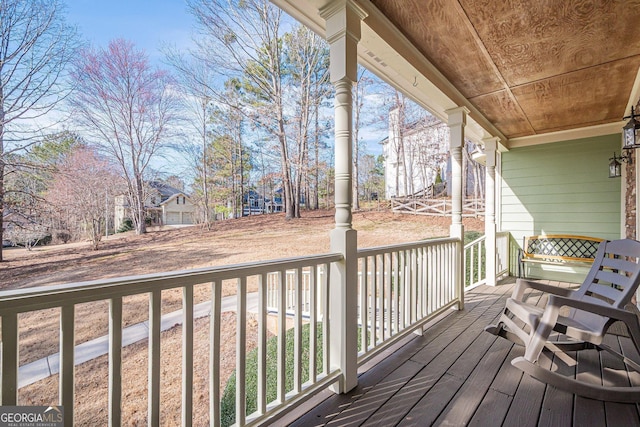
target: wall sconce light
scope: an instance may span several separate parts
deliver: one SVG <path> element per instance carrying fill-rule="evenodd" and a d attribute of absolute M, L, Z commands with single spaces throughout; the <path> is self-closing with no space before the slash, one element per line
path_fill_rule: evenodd
<path fill-rule="evenodd" d="M 486 165 L 486 154 L 483 149 L 479 146 L 476 146 L 475 148 L 470 154 L 471 159 L 476 162 L 482 165 Z"/>
<path fill-rule="evenodd" d="M 609 169 L 609 178 L 621 177 L 622 173 L 622 162 L 631 164 L 631 157 L 629 153 L 619 156 L 618 157 L 614 151 L 614 157 L 610 158 Z"/>
<path fill-rule="evenodd" d="M 632 105 L 630 115 L 622 118 L 629 120 L 622 130 L 622 147 L 627 153 L 618 157 L 615 152 L 613 157 L 609 159 L 609 178 L 621 177 L 621 163 L 624 162 L 631 164 L 632 162 L 631 156 L 628 150 L 640 148 L 640 122 L 635 118 L 640 116 L 640 114 L 636 114 Z"/>
<path fill-rule="evenodd" d="M 629 116 L 623 117 L 623 120 L 629 118 L 629 122 L 623 127 L 622 137 L 623 139 L 622 143 L 624 149 L 632 149 L 640 147 L 640 122 L 636 121 L 636 117 L 640 117 L 640 114 L 635 114 L 633 105 L 631 108 L 631 115 Z"/>

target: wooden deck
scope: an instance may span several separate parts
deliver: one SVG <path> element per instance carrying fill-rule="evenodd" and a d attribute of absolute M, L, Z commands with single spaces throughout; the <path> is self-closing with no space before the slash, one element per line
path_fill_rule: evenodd
<path fill-rule="evenodd" d="M 484 286 L 468 293 L 465 310 L 453 313 L 427 330 L 424 335 L 411 338 L 401 347 L 361 375 L 358 387 L 346 395 L 324 394 L 325 400 L 308 404 L 312 409 L 305 413 L 289 414 L 287 420 L 295 420 L 290 426 L 424 426 L 435 425 L 458 426 L 466 425 L 479 426 L 640 426 L 640 404 L 625 404 L 596 401 L 576 396 L 544 384 L 522 373 L 510 364 L 512 358 L 523 355 L 523 348 L 483 331 L 483 327 L 496 321 L 513 287 L 512 281 L 494 288 Z M 593 362 L 591 372 L 578 371 L 578 375 L 587 379 L 609 383 L 616 380 L 601 364 L 611 366 L 608 353 L 589 350 L 580 353 L 581 367 Z M 605 342 L 612 346 L 621 346 L 626 350 L 632 347 L 630 338 L 610 334 Z M 552 356 L 544 352 L 540 363 L 552 363 Z M 630 374 L 624 380 L 640 384 L 640 379 Z M 529 295 L 544 303 L 539 294 Z"/>

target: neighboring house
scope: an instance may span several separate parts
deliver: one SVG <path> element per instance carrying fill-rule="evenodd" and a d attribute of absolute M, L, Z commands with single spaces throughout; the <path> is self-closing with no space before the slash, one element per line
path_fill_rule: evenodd
<path fill-rule="evenodd" d="M 450 171 L 451 165 L 449 154 L 449 130 L 447 125 L 433 116 L 401 127 L 399 111 L 397 107 L 389 112 L 389 136 L 380 142 L 383 147 L 383 151 L 385 162 L 385 195 L 387 199 L 395 197 L 433 197 L 446 191 L 449 196 L 451 175 Z M 466 196 L 473 196 L 476 182 L 482 185 L 481 175 L 471 167 L 467 167 Z M 476 146 L 470 141 L 465 141 L 472 151 Z M 438 173 L 442 184 L 437 182 Z"/>
<path fill-rule="evenodd" d="M 248 190 L 250 191 L 243 196 L 243 216 L 246 216 L 260 214 L 283 212 L 284 207 L 281 196 L 281 190 L 276 191 L 272 199 L 266 197 L 254 190 Z"/>
<path fill-rule="evenodd" d="M 447 165 L 449 132 L 446 125 L 440 121 L 436 119 L 411 124 L 401 128 L 398 108 L 389 111 L 389 137 L 381 141 L 385 162 L 385 194 L 386 198 L 409 196 L 423 191 L 433 185 L 436 179 L 436 174 L 440 171 L 444 180 Z"/>
<path fill-rule="evenodd" d="M 194 224 L 195 212 L 196 206 L 192 202 L 187 194 L 173 187 L 156 181 L 153 181 L 148 184 L 148 194 L 145 200 L 145 208 L 147 211 L 147 216 L 150 220 L 150 225 L 189 225 Z M 130 207 L 126 195 L 120 195 L 116 197 L 115 206 L 115 230 L 119 229 L 126 218 L 131 218 Z"/>

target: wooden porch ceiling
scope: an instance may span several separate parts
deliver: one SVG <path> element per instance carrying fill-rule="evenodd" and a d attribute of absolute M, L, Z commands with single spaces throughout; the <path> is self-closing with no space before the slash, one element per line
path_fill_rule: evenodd
<path fill-rule="evenodd" d="M 471 110 L 468 131 L 473 140 L 496 135 L 507 148 L 516 142 L 564 140 L 567 131 L 585 136 L 618 132 L 631 106 L 639 102 L 640 92 L 640 0 L 550 0 L 542 2 L 517 0 L 352 0 L 366 12 L 359 51 L 360 61 L 390 83 L 403 90 L 438 117 L 446 118 L 445 109 L 463 105 Z M 322 35 L 325 23 L 318 11 L 337 0 L 270 0 Z"/>
<path fill-rule="evenodd" d="M 517 0 L 459 0 L 455 1 L 433 0 L 372 0 L 372 2 L 469 101 L 508 138 L 518 137 L 620 121 L 628 113 L 627 106 L 640 65 L 640 1 L 615 1 L 555 0 L 540 2 Z"/>

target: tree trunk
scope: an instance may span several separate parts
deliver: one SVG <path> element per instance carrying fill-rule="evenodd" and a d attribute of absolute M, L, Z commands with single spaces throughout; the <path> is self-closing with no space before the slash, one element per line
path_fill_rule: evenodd
<path fill-rule="evenodd" d="M 352 175 L 353 179 L 352 183 L 353 191 L 352 198 L 353 210 L 360 210 L 359 201 L 359 137 L 360 115 L 362 105 L 360 97 L 360 78 L 353 86 L 353 104 L 354 108 L 353 113 L 353 127 L 352 140 L 353 154 L 352 158 L 353 168 Z"/>
<path fill-rule="evenodd" d="M 239 217 L 242 217 L 244 214 L 244 173 L 243 156 L 242 133 L 242 120 L 238 124 L 238 145 L 239 169 L 240 179 L 239 200 L 240 204 L 239 213 Z M 251 210 L 249 207 L 249 214 Z"/>
<path fill-rule="evenodd" d="M 203 182 L 202 186 L 203 192 L 203 203 L 204 207 L 203 211 L 203 221 L 208 229 L 210 228 L 209 208 L 209 201 L 207 171 L 208 166 L 207 161 L 207 123 L 206 119 L 203 119 L 202 126 L 202 147 L 203 151 L 202 168 L 202 178 Z M 206 99 L 202 102 L 203 112 L 203 117 L 206 118 L 206 108 L 207 104 Z"/>
<path fill-rule="evenodd" d="M 0 119 L 0 262 L 4 261 L 3 260 L 3 246 L 1 243 L 4 238 L 4 199 L 5 193 L 4 182 L 5 166 L 3 148 L 3 130 Z"/>
<path fill-rule="evenodd" d="M 294 218 L 292 187 L 290 171 L 290 163 L 288 155 L 288 151 L 285 131 L 284 126 L 284 119 L 282 115 L 282 109 L 280 108 L 278 112 L 278 137 L 280 145 L 281 164 L 282 176 L 283 200 L 285 211 L 285 219 L 289 220 Z"/>
<path fill-rule="evenodd" d="M 314 201 L 314 209 L 319 209 L 319 187 L 320 183 L 319 178 L 319 117 L 319 102 L 320 101 L 316 100 L 314 108 L 315 108 L 315 124 L 314 147 L 314 193 L 313 197 Z"/>
<path fill-rule="evenodd" d="M 5 193 L 4 182 L 5 172 L 4 149 L 4 116 L 5 114 L 2 102 L 3 96 L 2 88 L 0 86 L 0 262 L 3 262 L 3 246 L 2 244 L 4 236 L 4 201 Z"/>
<path fill-rule="evenodd" d="M 145 203 L 144 196 L 144 189 L 142 179 L 137 173 L 134 181 L 136 185 L 134 198 L 135 202 L 135 214 L 133 214 L 137 217 L 136 230 L 136 234 L 141 235 L 146 233 Z"/>

